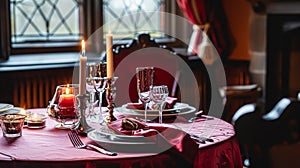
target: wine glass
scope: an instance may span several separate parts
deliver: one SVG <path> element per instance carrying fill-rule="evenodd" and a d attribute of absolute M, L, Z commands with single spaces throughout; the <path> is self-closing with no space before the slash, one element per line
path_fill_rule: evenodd
<path fill-rule="evenodd" d="M 153 85 L 154 67 L 137 67 L 136 70 L 137 86 L 137 90 L 139 98 L 139 99 L 144 105 L 145 110 L 144 111 L 145 117 L 144 119 L 146 123 L 147 121 L 147 112 L 148 104 L 150 101 L 150 89 Z"/>
<path fill-rule="evenodd" d="M 105 90 L 106 82 L 104 78 L 106 75 L 106 63 L 98 62 L 100 63 L 88 63 L 87 65 L 87 69 L 86 88 L 90 95 L 90 104 L 89 113 L 87 117 L 87 119 L 93 122 L 101 123 L 104 121 L 102 115 L 102 95 Z M 99 105 L 99 112 L 98 110 L 96 111 L 94 107 L 96 106 Z M 96 99 L 96 93 L 98 93 L 99 101 L 97 100 Z"/>
<path fill-rule="evenodd" d="M 159 106 L 159 123 L 162 124 L 162 112 L 165 105 L 166 101 L 165 101 L 168 96 L 169 92 L 168 91 L 168 87 L 166 85 L 162 85 L 160 86 L 155 86 L 151 87 L 150 94 L 151 100 Z"/>
<path fill-rule="evenodd" d="M 94 82 L 93 78 L 96 77 L 97 73 L 97 63 L 93 63 L 95 62 L 91 63 L 87 63 L 87 66 L 86 70 L 87 68 L 86 77 L 86 89 L 90 96 L 90 102 L 95 103 L 95 95 L 96 91 L 94 87 Z"/>
<path fill-rule="evenodd" d="M 106 86 L 106 78 L 102 77 L 94 77 L 93 79 L 94 83 L 94 87 L 98 94 L 99 100 L 99 113 L 95 112 L 96 116 L 99 116 L 98 120 L 101 124 L 104 120 L 103 121 L 102 110 L 102 102 L 103 102 L 102 100 L 103 94 L 105 90 Z"/>

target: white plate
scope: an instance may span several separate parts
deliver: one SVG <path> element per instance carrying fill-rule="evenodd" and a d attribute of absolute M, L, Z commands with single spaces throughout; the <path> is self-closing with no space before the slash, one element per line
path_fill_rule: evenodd
<path fill-rule="evenodd" d="M 148 140 L 142 136 L 132 136 L 117 134 L 112 130 L 108 130 L 100 128 L 101 129 L 94 130 L 88 133 L 87 136 L 94 141 L 100 144 L 103 143 L 112 144 L 131 145 L 138 145 L 153 144 L 155 143 Z"/>
<path fill-rule="evenodd" d="M 225 90 L 230 91 L 250 91 L 255 89 L 259 86 L 256 84 L 253 84 L 249 85 L 240 85 L 228 86 L 224 88 Z"/>
<path fill-rule="evenodd" d="M 188 105 L 189 104 L 183 103 L 177 103 L 174 105 L 174 109 L 171 109 L 167 111 L 163 111 L 163 115 L 164 117 L 168 117 L 180 115 L 184 115 L 188 114 L 193 113 L 196 111 L 196 108 Z M 115 108 L 115 112 L 116 111 L 122 114 L 126 114 L 136 116 L 144 116 L 144 111 L 142 110 L 130 109 L 126 108 L 126 105 L 123 105 L 123 106 Z M 147 110 L 147 116 L 152 117 L 156 117 L 159 115 L 158 112 L 159 111 L 153 110 L 151 111 Z"/>
<path fill-rule="evenodd" d="M 163 112 L 174 112 L 174 111 L 183 109 L 188 107 L 188 104 L 182 103 L 177 103 L 172 107 L 174 108 L 168 109 L 164 109 Z M 128 109 L 131 110 L 135 110 L 133 111 L 144 113 L 144 110 L 136 109 Z M 147 110 L 147 112 L 157 112 L 160 110 Z M 127 104 L 123 105 L 126 109 L 126 105 Z"/>
<path fill-rule="evenodd" d="M 142 136 L 131 136 L 117 133 L 106 125 L 103 125 L 99 128 L 89 132 L 87 135 L 89 138 L 99 144 L 106 143 L 106 144 L 125 145 L 155 145 L 156 143 Z M 164 125 L 166 128 L 171 127 L 169 128 L 181 129 L 177 126 L 168 124 L 148 123 L 153 126 L 157 125 Z"/>
<path fill-rule="evenodd" d="M 0 103 L 0 112 L 6 111 L 12 109 L 14 106 L 13 105 L 4 103 Z"/>
<path fill-rule="evenodd" d="M 98 133 L 103 135 L 106 136 L 110 136 L 111 139 L 115 138 L 114 139 L 128 140 L 128 139 L 130 140 L 134 139 L 132 140 L 138 140 L 145 137 L 141 136 L 131 136 L 123 134 L 121 134 L 108 127 L 107 125 L 103 125 L 97 129 Z"/>

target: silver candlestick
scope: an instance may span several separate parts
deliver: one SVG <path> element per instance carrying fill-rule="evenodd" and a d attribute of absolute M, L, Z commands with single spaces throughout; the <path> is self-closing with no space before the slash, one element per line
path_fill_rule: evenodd
<path fill-rule="evenodd" d="M 95 128 L 90 127 L 87 123 L 86 119 L 85 114 L 86 111 L 88 106 L 87 105 L 89 97 L 88 93 L 83 95 L 77 95 L 76 97 L 79 103 L 79 107 L 78 109 L 80 113 L 79 120 L 78 124 L 74 127 L 78 132 L 80 134 L 86 135 L 86 134 L 94 129 Z"/>
<path fill-rule="evenodd" d="M 106 94 L 106 98 L 108 103 L 108 108 L 109 114 L 106 119 L 107 122 L 109 122 L 117 120 L 117 119 L 113 114 L 114 109 L 114 105 L 113 103 L 116 97 L 116 90 L 115 83 L 118 78 L 119 77 L 115 77 L 111 78 L 106 78 L 107 82 Z"/>

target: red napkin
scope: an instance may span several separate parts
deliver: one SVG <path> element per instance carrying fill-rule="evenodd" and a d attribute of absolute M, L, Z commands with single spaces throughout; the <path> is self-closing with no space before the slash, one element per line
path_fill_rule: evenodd
<path fill-rule="evenodd" d="M 173 107 L 176 103 L 178 99 L 174 97 L 167 97 L 166 100 L 166 107 L 164 108 L 168 109 L 172 109 Z"/>
<path fill-rule="evenodd" d="M 143 136 L 149 140 L 155 142 L 158 148 L 161 149 L 167 149 L 172 152 L 172 153 L 177 154 L 186 159 L 189 163 L 193 164 L 194 159 L 198 151 L 198 145 L 188 134 L 183 131 L 178 129 L 175 127 L 171 125 L 154 123 L 143 123 L 131 118 L 130 119 L 138 124 L 138 129 L 136 130 L 124 130 L 122 127 L 122 119 L 119 119 L 115 121 L 108 123 L 108 126 L 117 132 L 128 135 L 135 136 Z"/>
<path fill-rule="evenodd" d="M 166 100 L 166 107 L 164 108 L 168 109 L 172 109 L 173 107 L 176 103 L 178 99 L 179 98 L 171 97 L 167 97 Z M 126 106 L 126 108 L 131 109 L 136 109 L 143 110 L 144 108 L 144 107 L 143 103 L 127 103 Z"/>
<path fill-rule="evenodd" d="M 141 103 L 127 103 L 126 106 L 127 109 L 136 109 L 143 110 L 144 109 L 144 105 Z"/>

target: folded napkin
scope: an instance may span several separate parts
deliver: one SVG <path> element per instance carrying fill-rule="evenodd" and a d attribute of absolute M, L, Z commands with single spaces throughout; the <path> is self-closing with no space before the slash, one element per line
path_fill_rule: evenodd
<path fill-rule="evenodd" d="M 171 97 L 167 97 L 166 100 L 166 107 L 164 108 L 169 109 L 173 108 L 176 103 L 178 99 L 179 98 Z"/>
<path fill-rule="evenodd" d="M 140 110 L 144 109 L 144 107 L 143 103 L 127 103 L 126 106 L 127 109 L 139 109 Z"/>
<path fill-rule="evenodd" d="M 174 154 L 178 155 L 183 158 L 190 163 L 193 164 L 194 159 L 198 151 L 198 145 L 190 136 L 190 135 L 174 126 L 166 124 L 150 123 L 143 123 L 131 118 L 127 118 L 137 124 L 137 128 L 133 130 L 125 130 L 122 126 L 122 118 L 118 120 L 108 123 L 108 127 L 109 127 L 119 133 L 128 135 L 133 136 L 144 136 L 147 140 L 155 142 L 159 149 L 165 149 L 166 151 L 170 151 Z"/>
<path fill-rule="evenodd" d="M 166 100 L 166 104 L 165 109 L 172 109 L 176 103 L 178 99 L 179 98 L 171 97 L 167 97 Z M 144 107 L 143 103 L 127 103 L 126 106 L 126 108 L 131 109 L 136 109 L 143 110 L 144 108 Z M 151 110 L 155 109 L 154 104 L 155 103 L 151 103 L 151 106 L 150 104 L 149 109 L 153 109 Z"/>

